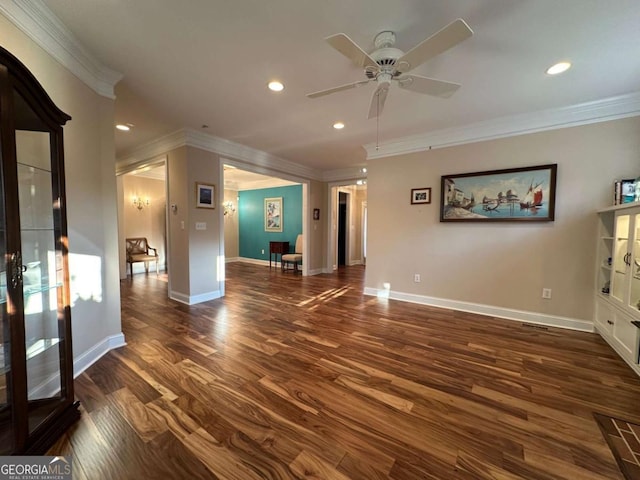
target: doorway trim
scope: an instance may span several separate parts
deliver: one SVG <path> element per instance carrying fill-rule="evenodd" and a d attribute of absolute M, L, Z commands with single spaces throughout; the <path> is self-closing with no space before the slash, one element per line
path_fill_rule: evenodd
<path fill-rule="evenodd" d="M 124 209 L 128 203 L 124 197 L 123 184 L 123 176 L 140 171 L 148 170 L 159 167 L 164 167 L 165 175 L 164 181 L 165 199 L 165 231 L 164 233 L 166 245 L 165 252 L 165 271 L 171 272 L 170 263 L 170 240 L 168 232 L 169 218 L 169 207 L 166 201 L 169 197 L 168 161 L 168 157 L 165 153 L 150 159 L 130 164 L 116 170 L 117 205 L 119 256 L 120 279 L 126 279 L 126 248 L 125 241 L 126 235 L 124 231 Z M 168 274 L 169 289 L 171 286 L 171 278 Z"/>
<path fill-rule="evenodd" d="M 353 238 L 351 238 L 354 219 L 355 208 L 359 208 L 355 204 L 356 199 L 355 193 L 358 186 L 357 179 L 328 182 L 327 209 L 329 213 L 326 220 L 326 262 L 324 266 L 323 273 L 333 273 L 337 268 L 337 245 L 338 199 L 338 192 L 342 191 L 349 194 L 347 235 L 348 239 L 347 244 L 352 246 Z M 354 265 L 359 263 L 356 258 L 355 261 L 347 251 L 348 257 L 346 263 L 348 265 Z"/>
<path fill-rule="evenodd" d="M 311 230 L 309 223 L 310 216 L 308 214 L 310 180 L 298 177 L 297 176 L 276 171 L 265 167 L 243 162 L 232 158 L 220 156 L 220 175 L 222 188 L 219 189 L 219 197 L 218 201 L 222 202 L 224 198 L 224 164 L 233 166 L 240 170 L 277 178 L 297 183 L 302 185 L 302 223 L 303 245 L 303 252 L 302 275 L 307 277 L 310 273 L 309 262 L 309 247 L 310 243 L 308 234 Z M 224 222 L 222 218 L 220 232 L 220 243 L 222 246 L 222 251 L 224 254 Z M 225 278 L 221 287 L 223 293 L 224 291 L 224 286 Z"/>

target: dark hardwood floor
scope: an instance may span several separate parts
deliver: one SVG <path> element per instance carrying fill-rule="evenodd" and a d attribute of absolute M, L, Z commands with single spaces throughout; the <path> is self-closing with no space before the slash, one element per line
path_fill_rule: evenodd
<path fill-rule="evenodd" d="M 167 300 L 167 285 L 153 274 L 136 276 L 122 284 L 122 317 L 127 346 L 110 352 L 76 379 L 76 394 L 82 405 L 82 419 L 51 449 L 50 454 L 73 454 L 75 479 L 413 479 L 541 479 L 599 480 L 623 478 L 593 416 L 593 412 L 640 422 L 640 380 L 598 335 L 523 325 L 516 322 L 363 296 L 364 267 L 350 267 L 333 274 L 305 278 L 266 267 L 237 263 L 227 265 L 227 297 L 191 307 Z"/>

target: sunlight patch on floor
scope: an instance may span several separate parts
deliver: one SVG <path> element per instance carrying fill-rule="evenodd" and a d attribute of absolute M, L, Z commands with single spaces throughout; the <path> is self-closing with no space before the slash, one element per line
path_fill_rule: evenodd
<path fill-rule="evenodd" d="M 343 286 L 345 287 L 331 289 L 324 292 L 320 294 L 298 303 L 296 306 L 301 307 L 307 306 L 312 303 L 325 303 L 333 299 L 338 298 L 344 295 L 353 289 L 349 286 Z M 317 307 L 317 304 L 316 307 L 309 307 L 312 309 Z"/>

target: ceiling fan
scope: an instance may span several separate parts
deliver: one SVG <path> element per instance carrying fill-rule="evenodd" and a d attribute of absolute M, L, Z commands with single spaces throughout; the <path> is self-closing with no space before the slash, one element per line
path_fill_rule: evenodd
<path fill-rule="evenodd" d="M 420 43 L 406 53 L 394 47 L 396 37 L 392 31 L 382 31 L 374 39 L 375 50 L 368 54 L 346 35 L 342 33 L 330 36 L 325 39 L 330 45 L 364 70 L 367 79 L 308 94 L 307 98 L 316 98 L 365 85 L 371 82 L 377 82 L 377 87 L 372 96 L 368 115 L 369 119 L 379 116 L 382 112 L 391 82 L 396 81 L 401 88 L 418 93 L 448 98 L 459 88 L 459 84 L 407 73 L 428 60 L 444 52 L 473 35 L 473 32 L 463 19 L 457 19 Z"/>

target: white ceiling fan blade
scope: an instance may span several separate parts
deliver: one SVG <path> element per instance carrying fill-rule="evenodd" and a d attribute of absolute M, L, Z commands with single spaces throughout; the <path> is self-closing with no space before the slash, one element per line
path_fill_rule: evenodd
<path fill-rule="evenodd" d="M 404 89 L 423 94 L 447 98 L 454 94 L 459 89 L 461 85 L 456 83 L 444 81 L 416 75 L 404 75 L 396 79 L 399 86 Z"/>
<path fill-rule="evenodd" d="M 413 69 L 430 59 L 440 54 L 449 49 L 473 35 L 473 32 L 463 19 L 457 19 L 417 45 L 406 53 L 396 61 L 396 70 L 403 73 Z"/>
<path fill-rule="evenodd" d="M 306 96 L 309 98 L 316 98 L 346 90 L 359 87 L 366 84 L 372 80 L 364 80 L 360 81 L 351 83 L 328 89 L 307 94 Z"/>
<path fill-rule="evenodd" d="M 341 33 L 327 37 L 325 40 L 335 49 L 351 60 L 355 64 L 361 68 L 372 67 L 378 68 L 378 64 L 371 57 L 346 35 Z"/>
<path fill-rule="evenodd" d="M 368 117 L 370 119 L 377 117 L 382 113 L 389 89 L 389 83 L 384 84 L 379 86 L 374 92 L 372 96 Z"/>

